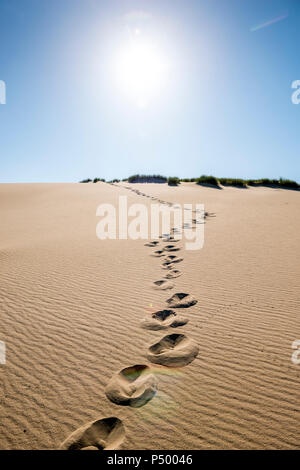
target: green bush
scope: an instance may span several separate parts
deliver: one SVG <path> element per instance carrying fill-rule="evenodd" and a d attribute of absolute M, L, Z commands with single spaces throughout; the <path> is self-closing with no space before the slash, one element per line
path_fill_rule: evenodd
<path fill-rule="evenodd" d="M 242 179 L 232 178 L 219 178 L 220 185 L 227 186 L 243 187 L 243 188 L 247 187 L 247 183 L 246 181 Z"/>
<path fill-rule="evenodd" d="M 295 181 L 287 179 L 280 178 L 279 183 L 280 186 L 284 188 L 299 189 L 300 187 L 300 185 Z"/>
<path fill-rule="evenodd" d="M 180 183 L 180 179 L 177 177 L 169 177 L 167 181 L 169 186 L 178 186 Z"/>
<path fill-rule="evenodd" d="M 89 179 L 85 179 L 81 181 L 79 182 L 81 183 L 87 183 L 92 182 L 92 180 L 88 178 Z"/>
<path fill-rule="evenodd" d="M 93 183 L 101 182 L 105 182 L 105 179 L 95 178 L 94 177 Z"/>
<path fill-rule="evenodd" d="M 135 174 L 137 175 L 133 175 L 128 178 L 128 183 L 149 183 L 153 182 L 158 183 L 165 183 L 167 182 L 167 178 L 161 175 L 145 175 Z"/>
<path fill-rule="evenodd" d="M 258 186 L 275 187 L 291 189 L 299 189 L 300 185 L 295 181 L 287 179 L 280 178 L 279 180 L 275 179 L 261 178 L 263 179 L 253 180 L 248 180 L 246 181 L 249 186 Z"/>
<path fill-rule="evenodd" d="M 199 185 L 210 185 L 214 186 L 219 187 L 219 182 L 217 178 L 213 176 L 202 175 L 202 176 L 196 179 L 196 183 Z"/>

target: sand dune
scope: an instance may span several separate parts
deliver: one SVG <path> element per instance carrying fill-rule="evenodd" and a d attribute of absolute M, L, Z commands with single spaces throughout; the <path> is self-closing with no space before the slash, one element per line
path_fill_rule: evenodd
<path fill-rule="evenodd" d="M 173 187 L 151 184 L 99 184 L 32 184 L 0 185 L 0 319 L 0 339 L 6 343 L 7 363 L 0 366 L 0 449 L 7 449 L 115 449 L 299 449 L 300 445 L 300 367 L 291 362 L 291 343 L 300 337 L 299 301 L 299 192 L 262 188 L 243 189 L 227 188 L 221 191 L 190 184 Z M 128 195 L 129 203 L 204 203 L 207 211 L 216 216 L 206 218 L 204 249 L 197 251 L 185 251 L 183 242 L 166 235 L 154 243 L 143 240 L 99 240 L 96 236 L 96 207 L 102 203 L 118 204 L 119 195 Z M 121 405 L 120 400 L 130 404 L 131 398 L 149 397 L 149 389 L 153 396 L 139 407 Z M 142 328 L 144 319 L 163 325 L 167 328 Z M 175 309 L 174 318 L 155 314 Z M 173 285 L 171 290 L 158 288 L 170 279 Z M 185 321 L 174 329 L 172 322 L 182 318 L 184 312 Z M 172 254 L 170 244 L 180 249 Z M 132 383 L 127 370 L 134 371 Z M 161 257 L 151 256 L 161 250 Z M 157 382 L 157 394 L 152 393 Z"/>

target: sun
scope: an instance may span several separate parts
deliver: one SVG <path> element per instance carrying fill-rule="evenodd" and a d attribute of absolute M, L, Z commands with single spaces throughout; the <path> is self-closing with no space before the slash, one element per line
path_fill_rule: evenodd
<path fill-rule="evenodd" d="M 167 69 L 166 61 L 161 51 L 151 43 L 139 42 L 133 42 L 122 47 L 117 57 L 116 64 L 116 77 L 119 89 L 139 107 L 147 107 L 153 98 L 159 95 L 166 81 Z"/>

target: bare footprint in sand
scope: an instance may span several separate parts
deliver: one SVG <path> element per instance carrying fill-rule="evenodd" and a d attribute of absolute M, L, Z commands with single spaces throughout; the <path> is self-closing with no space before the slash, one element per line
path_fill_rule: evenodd
<path fill-rule="evenodd" d="M 194 341 L 188 338 L 183 334 L 172 334 L 164 337 L 157 343 L 149 347 L 147 356 L 150 361 L 154 363 L 170 367 L 182 367 L 192 362 L 197 356 L 199 352 L 199 348 Z"/>
<path fill-rule="evenodd" d="M 156 257 L 161 257 L 165 256 L 165 252 L 162 250 L 159 250 L 155 251 L 155 252 L 151 254 L 151 256 Z"/>
<path fill-rule="evenodd" d="M 174 237 L 171 236 L 162 240 L 163 242 L 172 243 L 176 243 L 180 241 L 180 240 L 174 238 Z"/>
<path fill-rule="evenodd" d="M 168 303 L 170 308 L 188 308 L 196 304 L 197 304 L 197 300 L 191 295 L 184 293 L 175 293 L 171 298 L 167 300 L 167 304 Z"/>
<path fill-rule="evenodd" d="M 74 432 L 61 444 L 60 449 L 63 450 L 114 450 L 119 448 L 125 437 L 125 428 L 121 420 L 115 417 L 109 417 L 92 421 L 78 429 Z"/>
<path fill-rule="evenodd" d="M 174 255 L 170 255 L 166 257 L 164 263 L 163 261 L 162 268 L 165 269 L 172 269 L 173 265 L 177 263 L 179 263 L 183 261 L 183 258 L 178 258 L 178 257 Z"/>
<path fill-rule="evenodd" d="M 154 284 L 153 287 L 154 289 L 163 290 L 173 289 L 174 288 L 174 284 L 171 282 L 167 280 L 159 280 L 152 283 Z"/>
<path fill-rule="evenodd" d="M 151 369 L 146 365 L 136 365 L 129 367 L 122 370 L 111 379 L 106 388 L 105 392 L 108 399 L 118 405 L 135 407 L 136 408 L 143 406 L 154 397 L 157 391 L 157 381 L 155 376 L 151 373 Z"/>
<path fill-rule="evenodd" d="M 174 328 L 181 327 L 187 324 L 189 320 L 181 316 L 179 316 L 172 310 L 163 310 L 152 314 L 151 317 L 143 320 L 141 326 L 142 328 L 152 330 L 164 330 L 170 328 Z"/>
<path fill-rule="evenodd" d="M 154 247 L 159 244 L 159 241 L 151 241 L 147 243 L 143 246 L 151 247 Z"/>
<path fill-rule="evenodd" d="M 167 252 L 175 252 L 180 250 L 180 248 L 179 248 L 172 244 L 173 245 L 168 245 L 164 246 L 163 250 Z"/>
<path fill-rule="evenodd" d="M 168 279 L 173 279 L 181 276 L 182 274 L 179 270 L 173 269 L 171 270 L 166 274 L 165 278 Z"/>

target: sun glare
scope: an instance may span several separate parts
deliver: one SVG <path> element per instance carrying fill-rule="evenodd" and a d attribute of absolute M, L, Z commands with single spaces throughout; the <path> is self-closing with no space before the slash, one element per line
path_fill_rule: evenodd
<path fill-rule="evenodd" d="M 116 76 L 119 88 L 126 94 L 129 99 L 133 100 L 136 105 L 140 107 L 147 107 L 152 99 L 161 92 L 166 80 L 166 74 L 167 70 L 166 63 L 160 51 L 151 44 L 139 42 L 129 44 L 122 49 L 117 57 L 116 70 Z"/>

